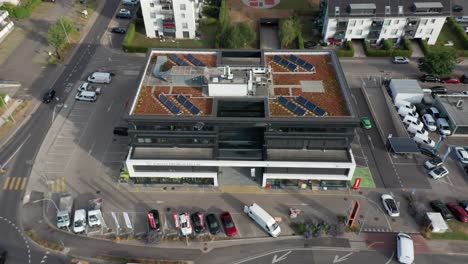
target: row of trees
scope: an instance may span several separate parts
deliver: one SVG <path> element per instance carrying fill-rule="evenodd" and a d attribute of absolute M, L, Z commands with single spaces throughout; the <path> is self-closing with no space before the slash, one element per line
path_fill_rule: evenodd
<path fill-rule="evenodd" d="M 75 27 L 68 17 L 62 17 L 59 17 L 57 21 L 49 27 L 47 37 L 49 44 L 55 48 L 55 52 L 58 59 L 61 59 L 61 56 L 59 52 L 67 43 L 70 44 L 70 35 L 76 32 L 76 28 Z"/>

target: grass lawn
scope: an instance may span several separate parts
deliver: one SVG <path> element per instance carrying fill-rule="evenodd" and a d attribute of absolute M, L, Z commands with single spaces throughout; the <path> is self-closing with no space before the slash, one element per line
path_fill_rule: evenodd
<path fill-rule="evenodd" d="M 310 4 L 308 0 L 281 0 L 279 4 L 272 8 L 275 9 L 292 9 L 296 10 L 313 9 L 318 9 L 318 6 L 314 6 Z"/>
<path fill-rule="evenodd" d="M 429 47 L 444 47 L 444 44 L 448 41 L 452 41 L 454 44 L 453 48 L 459 49 L 463 49 L 463 46 L 461 41 L 457 36 L 453 30 L 449 27 L 447 23 L 445 23 L 440 33 L 435 45 Z"/>
<path fill-rule="evenodd" d="M 432 233 L 431 235 L 431 239 L 453 240 L 468 240 L 468 224 L 466 223 L 462 223 L 456 220 L 452 220 L 447 222 L 449 227 L 452 231 L 453 232 L 439 233 Z"/>
<path fill-rule="evenodd" d="M 376 188 L 375 184 L 372 177 L 371 173 L 368 167 L 356 167 L 353 177 L 351 181 L 351 185 L 352 183 L 353 185 L 356 178 L 361 178 L 360 188 Z"/>

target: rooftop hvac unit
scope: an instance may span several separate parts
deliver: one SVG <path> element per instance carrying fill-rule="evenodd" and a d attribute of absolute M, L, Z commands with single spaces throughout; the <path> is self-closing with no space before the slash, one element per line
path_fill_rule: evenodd
<path fill-rule="evenodd" d="M 457 101 L 456 106 L 458 108 L 463 108 L 464 100 L 461 99 Z"/>

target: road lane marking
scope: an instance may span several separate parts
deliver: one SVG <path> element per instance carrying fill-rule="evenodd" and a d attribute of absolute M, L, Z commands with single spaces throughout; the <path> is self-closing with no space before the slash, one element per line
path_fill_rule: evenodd
<path fill-rule="evenodd" d="M 17 190 L 18 190 L 21 184 L 22 180 L 22 178 L 18 177 L 18 181 L 17 181 L 14 189 Z"/>
<path fill-rule="evenodd" d="M 14 184 L 15 186 L 16 178 L 18 177 L 11 177 L 12 180 L 11 181 L 9 188 L 7 189 L 12 190 L 13 190 Z"/>
<path fill-rule="evenodd" d="M 7 160 L 7 161 L 2 164 L 1 167 L 4 168 L 10 161 L 19 151 L 29 138 L 30 138 L 31 134 L 28 134 L 28 136 L 26 138 L 21 144 L 15 151 Z"/>
<path fill-rule="evenodd" d="M 65 192 L 66 185 L 65 184 L 65 179 L 66 178 L 62 177 L 61 182 L 62 186 L 61 184 L 61 191 L 64 192 Z"/>
<path fill-rule="evenodd" d="M 7 179 L 6 177 L 6 180 L 4 184 L 4 188 L 2 189 L 6 190 L 8 187 L 9 183 L 11 179 L 9 176 Z"/>

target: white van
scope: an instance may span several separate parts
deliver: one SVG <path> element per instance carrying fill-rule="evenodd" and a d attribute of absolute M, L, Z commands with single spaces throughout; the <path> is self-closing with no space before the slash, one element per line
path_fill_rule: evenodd
<path fill-rule="evenodd" d="M 398 110 L 398 114 L 402 117 L 407 116 L 405 115 L 409 115 L 414 117 L 419 118 L 419 116 L 417 112 L 412 110 L 405 107 L 399 107 Z"/>
<path fill-rule="evenodd" d="M 96 210 L 89 210 L 88 213 L 88 225 L 91 227 L 97 227 L 101 226 L 101 220 L 100 220 L 102 217 L 100 208 Z"/>
<path fill-rule="evenodd" d="M 427 130 L 426 130 L 421 126 L 417 126 L 413 124 L 411 124 L 407 127 L 407 131 L 412 134 L 420 134 L 424 136 L 429 137 L 429 134 Z"/>
<path fill-rule="evenodd" d="M 95 83 L 100 83 L 107 84 L 111 83 L 111 73 L 101 72 L 94 72 L 87 78 L 88 82 Z"/>
<path fill-rule="evenodd" d="M 75 98 L 76 100 L 81 101 L 87 101 L 92 102 L 96 101 L 97 97 L 95 92 L 93 91 L 80 91 L 76 94 Z"/>
<path fill-rule="evenodd" d="M 438 129 L 441 134 L 446 135 L 450 135 L 451 133 L 450 127 L 446 119 L 442 118 L 438 118 L 436 121 L 436 124 Z"/>
<path fill-rule="evenodd" d="M 421 145 L 424 145 L 430 148 L 436 147 L 435 146 L 435 142 L 428 137 L 422 134 L 416 133 L 413 138 L 413 140 L 417 143 Z"/>
<path fill-rule="evenodd" d="M 266 212 L 265 210 L 255 203 L 254 203 L 250 206 L 245 205 L 244 208 L 244 212 L 250 216 L 253 220 L 269 234 L 273 237 L 278 237 L 281 231 L 280 227 L 273 217 Z"/>
<path fill-rule="evenodd" d="M 456 21 L 459 23 L 468 23 L 468 16 L 459 16 L 461 17 L 456 17 Z"/>
<path fill-rule="evenodd" d="M 423 123 L 420 121 L 416 119 L 416 121 L 412 121 L 412 120 L 407 123 L 406 125 L 408 126 L 412 126 L 416 128 L 420 128 L 419 129 L 424 127 Z"/>
<path fill-rule="evenodd" d="M 84 209 L 80 209 L 75 211 L 74 215 L 73 228 L 73 232 L 76 233 L 82 233 L 85 231 L 86 225 L 86 212 Z"/>
<path fill-rule="evenodd" d="M 84 82 L 83 85 L 82 83 L 78 89 L 78 91 L 88 91 L 89 87 L 89 83 L 88 82 Z"/>
<path fill-rule="evenodd" d="M 397 236 L 397 259 L 400 263 L 409 264 L 413 263 L 414 261 L 414 250 L 413 241 L 410 236 L 404 233 L 398 233 Z"/>
<path fill-rule="evenodd" d="M 402 120 L 405 125 L 408 125 L 413 122 L 417 122 L 416 123 L 420 121 L 416 118 L 416 117 L 408 115 L 404 116 Z"/>
<path fill-rule="evenodd" d="M 408 101 L 400 100 L 395 102 L 395 106 L 398 108 L 403 107 L 407 108 L 413 111 L 416 111 L 416 107 L 409 102 Z"/>

